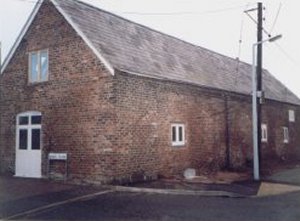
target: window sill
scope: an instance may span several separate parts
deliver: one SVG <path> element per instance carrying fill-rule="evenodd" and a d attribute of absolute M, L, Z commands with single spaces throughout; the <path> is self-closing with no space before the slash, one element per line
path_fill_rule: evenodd
<path fill-rule="evenodd" d="M 172 143 L 172 147 L 178 148 L 185 147 L 186 144 L 184 143 Z"/>
<path fill-rule="evenodd" d="M 28 82 L 28 86 L 34 86 L 41 85 L 45 84 L 49 82 L 47 79 L 46 81 L 34 82 Z"/>

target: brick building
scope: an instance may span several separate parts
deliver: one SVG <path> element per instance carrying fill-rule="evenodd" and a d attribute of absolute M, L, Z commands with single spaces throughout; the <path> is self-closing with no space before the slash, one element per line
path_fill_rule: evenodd
<path fill-rule="evenodd" d="M 68 0 L 44 0 L 42 4 L 37 4 L 23 30 L 3 65 L 0 77 L 0 166 L 1 172 L 10 172 L 18 176 L 31 177 L 47 177 L 49 171 L 54 174 L 63 173 L 62 161 L 54 161 L 52 167 L 48 166 L 48 153 L 68 153 L 68 178 L 93 182 L 124 182 L 137 179 L 152 178 L 181 173 L 187 168 L 196 168 L 199 174 L 209 170 L 217 170 L 223 168 L 243 168 L 252 160 L 251 105 L 251 66 L 247 64 L 164 34 L 78 1 Z M 281 158 L 289 159 L 298 155 L 300 140 L 300 125 L 298 119 L 300 115 L 300 100 L 265 69 L 263 75 L 266 97 L 266 101 L 263 107 L 263 156 L 265 160 Z"/>

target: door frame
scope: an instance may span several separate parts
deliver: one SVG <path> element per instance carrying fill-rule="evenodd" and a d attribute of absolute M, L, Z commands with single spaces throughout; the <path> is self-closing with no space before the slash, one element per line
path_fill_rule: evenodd
<path fill-rule="evenodd" d="M 15 152 L 16 150 L 15 157 L 15 176 L 18 176 L 32 178 L 41 178 L 42 176 L 42 122 L 39 124 L 32 124 L 31 119 L 32 121 L 32 116 L 42 116 L 41 112 L 33 111 L 29 111 L 27 112 L 23 112 L 17 115 L 16 118 L 16 141 Z M 21 174 L 18 174 L 17 167 L 18 162 L 17 161 L 21 154 L 21 152 L 25 152 L 26 151 L 30 151 L 33 153 L 34 151 L 39 158 L 37 162 L 39 169 L 38 167 L 38 172 L 33 176 L 25 176 Z M 35 129 L 39 129 L 40 131 L 40 149 L 38 150 L 32 150 L 32 130 Z M 20 150 L 19 148 L 19 144 L 20 130 L 21 130 L 26 128 L 27 132 L 27 149 L 25 150 Z M 28 124 L 26 125 L 20 125 L 20 117 L 28 117 Z"/>

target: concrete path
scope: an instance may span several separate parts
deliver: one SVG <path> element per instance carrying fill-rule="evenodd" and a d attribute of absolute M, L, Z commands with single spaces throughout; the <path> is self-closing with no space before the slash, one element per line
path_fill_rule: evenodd
<path fill-rule="evenodd" d="M 286 194 L 294 192 L 300 192 L 300 186 L 291 185 L 275 183 L 270 183 L 262 182 L 259 189 L 257 196 L 260 197 L 277 195 Z"/>
<path fill-rule="evenodd" d="M 291 193 L 300 191 L 300 169 L 298 166 L 297 168 L 291 169 L 287 169 L 277 172 L 270 176 L 265 178 L 264 181 L 266 182 L 262 182 L 258 191 L 257 196 L 260 197 L 278 195 Z"/>
<path fill-rule="evenodd" d="M 266 181 L 276 182 L 279 183 L 283 183 L 295 185 L 300 185 L 300 167 L 297 168 L 284 170 L 273 174 L 273 175 L 266 178 Z"/>

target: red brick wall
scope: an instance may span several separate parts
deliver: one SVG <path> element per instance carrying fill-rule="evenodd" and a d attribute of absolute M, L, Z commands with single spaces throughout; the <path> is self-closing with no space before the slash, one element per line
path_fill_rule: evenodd
<path fill-rule="evenodd" d="M 0 107 L 1 115 L 0 143 L 1 151 L 1 170 L 14 172 L 15 156 L 15 145 L 16 115 L 22 112 L 31 111 L 40 111 L 43 116 L 43 148 L 44 152 L 43 161 L 43 174 L 46 175 L 46 153 L 50 151 L 67 151 L 70 155 L 69 166 L 71 177 L 87 178 L 101 177 L 109 173 L 110 167 L 105 163 L 106 157 L 105 149 L 112 147 L 114 143 L 113 136 L 114 118 L 112 86 L 113 86 L 112 77 L 103 67 L 98 59 L 52 5 L 43 4 L 36 18 L 22 41 L 9 65 L 0 79 L 1 85 L 0 89 L 1 99 Z M 28 84 L 28 52 L 40 49 L 49 49 L 49 81 L 44 83 Z"/>
<path fill-rule="evenodd" d="M 287 158 L 292 158 L 296 155 L 300 148 L 300 136 L 299 138 L 300 126 L 299 120 L 300 115 L 299 111 L 299 107 L 294 106 L 290 105 L 285 105 L 281 103 L 277 102 L 273 102 L 269 101 L 267 105 L 265 105 L 263 114 L 262 121 L 268 125 L 268 142 L 263 144 L 263 152 L 271 157 L 276 156 Z M 283 142 L 283 127 L 289 127 L 289 135 L 290 139 L 288 145 Z M 290 122 L 288 115 L 288 110 L 294 110 L 295 112 L 296 122 Z"/>
<path fill-rule="evenodd" d="M 69 155 L 69 166 L 70 178 L 83 180 L 88 182 L 101 181 L 109 181 L 122 182 L 159 176 L 169 176 L 182 173 L 188 167 L 197 168 L 199 173 L 220 169 L 226 166 L 226 153 L 230 156 L 230 166 L 236 168 L 244 167 L 247 161 L 252 160 L 251 117 L 251 101 L 250 97 L 166 81 L 146 78 L 118 72 L 114 77 L 110 75 L 92 52 L 52 5 L 44 4 L 41 9 L 0 80 L 0 168 L 2 172 L 7 171 L 14 173 L 15 156 L 16 114 L 28 111 L 40 111 L 43 116 L 43 175 L 46 175 L 47 162 L 46 155 L 49 151 L 67 151 Z M 263 119 L 269 125 L 269 146 L 264 145 L 264 153 L 271 156 L 292 155 L 300 143 L 298 135 L 300 131 L 300 107 L 267 101 Z M 50 74 L 48 82 L 33 85 L 28 83 L 28 51 L 49 49 Z M 186 144 L 182 147 L 171 147 L 171 123 L 184 123 L 186 130 Z M 290 126 L 290 144 L 283 144 L 282 126 Z M 296 109 L 296 123 L 288 123 L 288 109 Z M 226 140 L 226 123 L 227 119 L 229 140 Z M 228 116 L 226 110 L 226 98 L 228 105 Z M 60 168 L 59 165 L 52 168 Z"/>
<path fill-rule="evenodd" d="M 251 164 L 252 156 L 252 120 L 251 97 L 218 91 L 205 89 L 185 84 L 181 84 L 135 76 L 119 72 L 116 76 L 116 109 L 118 120 L 117 130 L 120 137 L 118 141 L 118 165 L 116 173 L 117 177 L 129 177 L 133 174 L 152 176 L 158 175 L 169 176 L 173 174 L 182 174 L 185 169 L 190 167 L 198 169 L 198 173 L 204 173 L 226 167 L 237 169 L 244 169 Z M 299 107 L 278 102 L 268 100 L 263 106 L 263 123 L 268 123 L 268 143 L 263 144 L 263 159 L 270 160 L 284 156 L 289 160 L 299 147 L 300 139 L 296 134 L 300 132 L 299 121 L 288 123 L 288 110 L 293 109 L 299 115 Z M 171 123 L 184 123 L 186 127 L 186 145 L 182 147 L 172 147 L 171 140 Z M 283 126 L 289 126 L 291 140 L 289 144 L 283 144 Z M 230 165 L 226 165 L 226 151 L 228 147 Z M 226 142 L 226 119 L 228 119 L 228 134 L 229 138 Z M 228 108 L 227 113 L 225 102 L 227 98 Z"/>
<path fill-rule="evenodd" d="M 127 176 L 133 174 L 158 175 L 169 176 L 173 174 L 182 174 L 185 169 L 190 167 L 204 170 L 214 170 L 223 167 L 225 163 L 225 127 L 224 98 L 214 92 L 210 93 L 202 89 L 184 84 L 179 84 L 140 77 L 133 76 L 119 72 L 116 76 L 117 85 L 116 90 L 117 97 L 116 108 L 118 115 L 118 121 L 117 130 L 120 137 L 118 143 L 119 161 L 123 163 L 118 165 L 117 176 Z M 181 123 L 185 124 L 186 134 L 186 144 L 181 147 L 173 147 L 171 141 L 171 123 Z"/>

